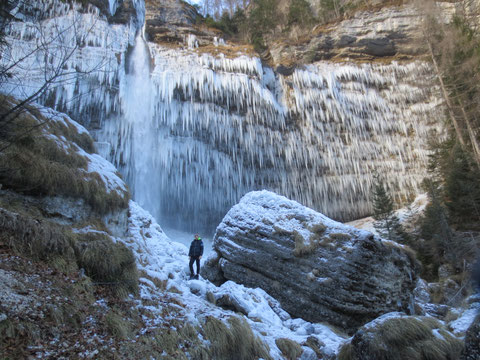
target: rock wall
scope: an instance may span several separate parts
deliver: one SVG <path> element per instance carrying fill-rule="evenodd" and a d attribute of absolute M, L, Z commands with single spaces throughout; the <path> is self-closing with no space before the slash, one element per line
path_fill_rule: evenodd
<path fill-rule="evenodd" d="M 109 2 L 110 15 L 104 15 L 106 2 L 85 12 L 66 5 L 64 11 L 39 23 L 44 29 L 66 26 L 74 19 L 79 19 L 82 45 L 65 64 L 69 77 L 50 88 L 40 101 L 67 113 L 95 132 L 100 151 L 120 169 L 137 200 L 160 221 L 182 229 L 212 231 L 229 208 L 247 192 L 266 188 L 301 202 L 336 219 L 344 221 L 365 216 L 371 213 L 370 192 L 374 172 L 383 173 L 396 201 L 403 202 L 419 191 L 419 185 L 426 174 L 429 136 L 443 137 L 441 101 L 435 86 L 435 76 L 426 62 L 376 64 L 340 63 L 317 61 L 310 65 L 272 68 L 263 64 L 259 58 L 244 55 L 241 47 L 224 45 L 210 33 L 201 31 L 192 25 L 196 16 L 192 8 L 177 0 L 158 2 L 147 1 L 145 9 L 142 1 Z M 326 34 L 339 43 L 331 47 L 339 50 L 345 36 L 355 37 L 355 44 L 341 50 L 350 53 L 369 46 L 385 28 L 384 38 L 404 38 L 405 45 L 410 39 L 401 29 L 412 29 L 412 22 L 402 11 L 395 8 L 388 14 L 362 14 Z M 20 58 L 40 34 L 34 21 L 26 18 L 12 23 L 7 32 L 13 51 L 10 57 L 2 57 L 3 62 Z M 42 64 L 28 61 L 17 73 L 18 82 L 2 86 L 1 92 L 21 94 L 42 84 Z M 76 35 L 66 32 L 66 44 L 58 44 L 58 52 L 75 44 Z M 204 44 L 228 55 L 213 55 L 202 50 Z M 144 37 L 138 24 L 144 13 L 146 20 Z M 56 59 L 51 51 L 45 56 L 55 64 Z M 288 54 L 288 49 L 278 48 L 278 54 Z"/>
<path fill-rule="evenodd" d="M 416 264 L 413 256 L 393 242 L 380 240 L 369 233 L 333 221 L 322 215 L 295 202 L 267 191 L 249 193 L 229 211 L 217 229 L 213 245 L 216 255 L 209 259 L 203 271 L 205 276 L 218 284 L 227 279 L 252 287 L 260 287 L 279 301 L 284 309 L 293 315 L 314 322 L 327 322 L 351 331 L 384 313 L 396 310 L 409 311 L 416 280 Z"/>
<path fill-rule="evenodd" d="M 271 47 L 270 52 L 274 64 L 291 64 L 308 63 L 321 60 L 364 61 L 375 61 L 383 58 L 401 60 L 408 60 L 417 59 L 422 55 L 426 55 L 426 46 L 424 45 L 422 28 L 423 16 L 419 8 L 413 3 L 399 6 L 387 6 L 374 10 L 357 12 L 354 16 L 344 20 L 317 27 L 313 32 L 310 41 L 302 42 L 298 45 L 278 42 Z M 437 2 L 436 6 L 446 22 L 450 20 L 458 7 L 460 11 L 460 5 L 446 2 Z"/>

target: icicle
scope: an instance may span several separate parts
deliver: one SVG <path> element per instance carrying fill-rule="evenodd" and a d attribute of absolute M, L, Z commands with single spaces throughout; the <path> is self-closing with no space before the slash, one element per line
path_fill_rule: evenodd
<path fill-rule="evenodd" d="M 85 35 L 85 44 L 66 65 L 68 69 L 88 70 L 101 62 L 99 70 L 84 78 L 76 74 L 68 82 L 58 84 L 43 100 L 54 100 L 56 106 L 87 125 L 91 122 L 101 128 L 95 134 L 103 150 L 123 173 L 137 200 L 161 221 L 188 221 L 192 228 L 206 224 L 214 227 L 223 214 L 246 192 L 254 189 L 267 188 L 302 202 L 338 219 L 350 219 L 370 212 L 370 192 L 374 171 L 387 175 L 386 179 L 398 198 L 405 198 L 417 189 L 424 174 L 428 154 L 425 137 L 434 129 L 441 137 L 442 129 L 431 118 L 441 116 L 434 87 L 420 84 L 431 76 L 428 64 L 418 62 L 405 65 L 367 65 L 316 63 L 294 71 L 291 76 L 282 76 L 263 66 L 260 59 L 243 56 L 233 58 L 198 55 L 192 51 L 199 42 L 192 34 L 186 39 L 189 49 L 169 49 L 153 44 L 146 44 L 134 25 L 112 27 L 92 14 L 64 11 L 64 15 L 43 22 L 47 32 L 72 21 L 74 16 L 81 16 L 82 32 L 94 23 L 92 32 Z M 13 23 L 8 32 L 11 51 L 0 59 L 3 63 L 20 58 L 30 48 L 38 30 L 33 23 Z M 20 96 L 41 84 L 43 54 L 29 60 L 17 76 L 23 84 L 6 84 L 2 91 Z M 134 1 L 139 19 L 144 16 L 143 1 Z M 129 44 L 135 44 L 129 59 L 125 58 Z"/>

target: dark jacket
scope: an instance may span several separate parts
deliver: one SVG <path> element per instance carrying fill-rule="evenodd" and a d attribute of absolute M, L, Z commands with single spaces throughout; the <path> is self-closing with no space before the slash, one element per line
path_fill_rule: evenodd
<path fill-rule="evenodd" d="M 198 257 L 203 255 L 204 248 L 203 241 L 201 240 L 193 240 L 190 246 L 189 252 L 188 256 L 194 257 Z"/>

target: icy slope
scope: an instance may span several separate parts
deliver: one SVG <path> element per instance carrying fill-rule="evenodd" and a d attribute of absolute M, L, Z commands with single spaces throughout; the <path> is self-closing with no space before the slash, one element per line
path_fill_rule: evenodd
<path fill-rule="evenodd" d="M 226 319 L 229 315 L 243 313 L 254 332 L 262 338 L 270 347 L 270 355 L 275 359 L 284 359 L 274 340 L 281 338 L 289 338 L 300 344 L 305 344 L 309 338 L 311 342 L 319 343 L 319 350 L 326 356 L 333 356 L 346 338 L 338 335 L 325 325 L 310 323 L 300 319 L 292 319 L 280 306 L 278 302 L 259 288 L 253 289 L 245 287 L 229 281 L 218 288 L 207 280 L 188 280 L 188 260 L 186 247 L 168 239 L 160 227 L 149 213 L 131 200 L 129 210 L 129 221 L 128 236 L 122 240 L 136 254 L 139 268 L 152 278 L 166 281 L 166 289 L 176 288 L 180 292 L 177 296 L 186 306 L 182 311 L 182 316 L 195 323 L 211 316 L 220 319 Z M 160 297 L 160 291 L 151 280 L 141 277 L 141 299 L 154 299 Z M 227 304 L 236 309 L 237 313 L 217 307 L 207 300 L 207 295 L 212 301 L 212 294 L 218 304 Z M 303 345 L 304 354 L 302 359 L 314 359 L 318 357 L 311 348 Z M 161 309 L 158 309 L 158 316 L 161 317 Z"/>

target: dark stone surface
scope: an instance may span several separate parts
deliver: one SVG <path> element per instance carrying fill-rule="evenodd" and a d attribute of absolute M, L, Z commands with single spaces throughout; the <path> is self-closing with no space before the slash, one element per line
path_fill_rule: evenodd
<path fill-rule="evenodd" d="M 465 346 L 461 360 L 480 360 L 480 314 L 478 314 L 475 320 L 468 330 L 465 339 Z"/>

